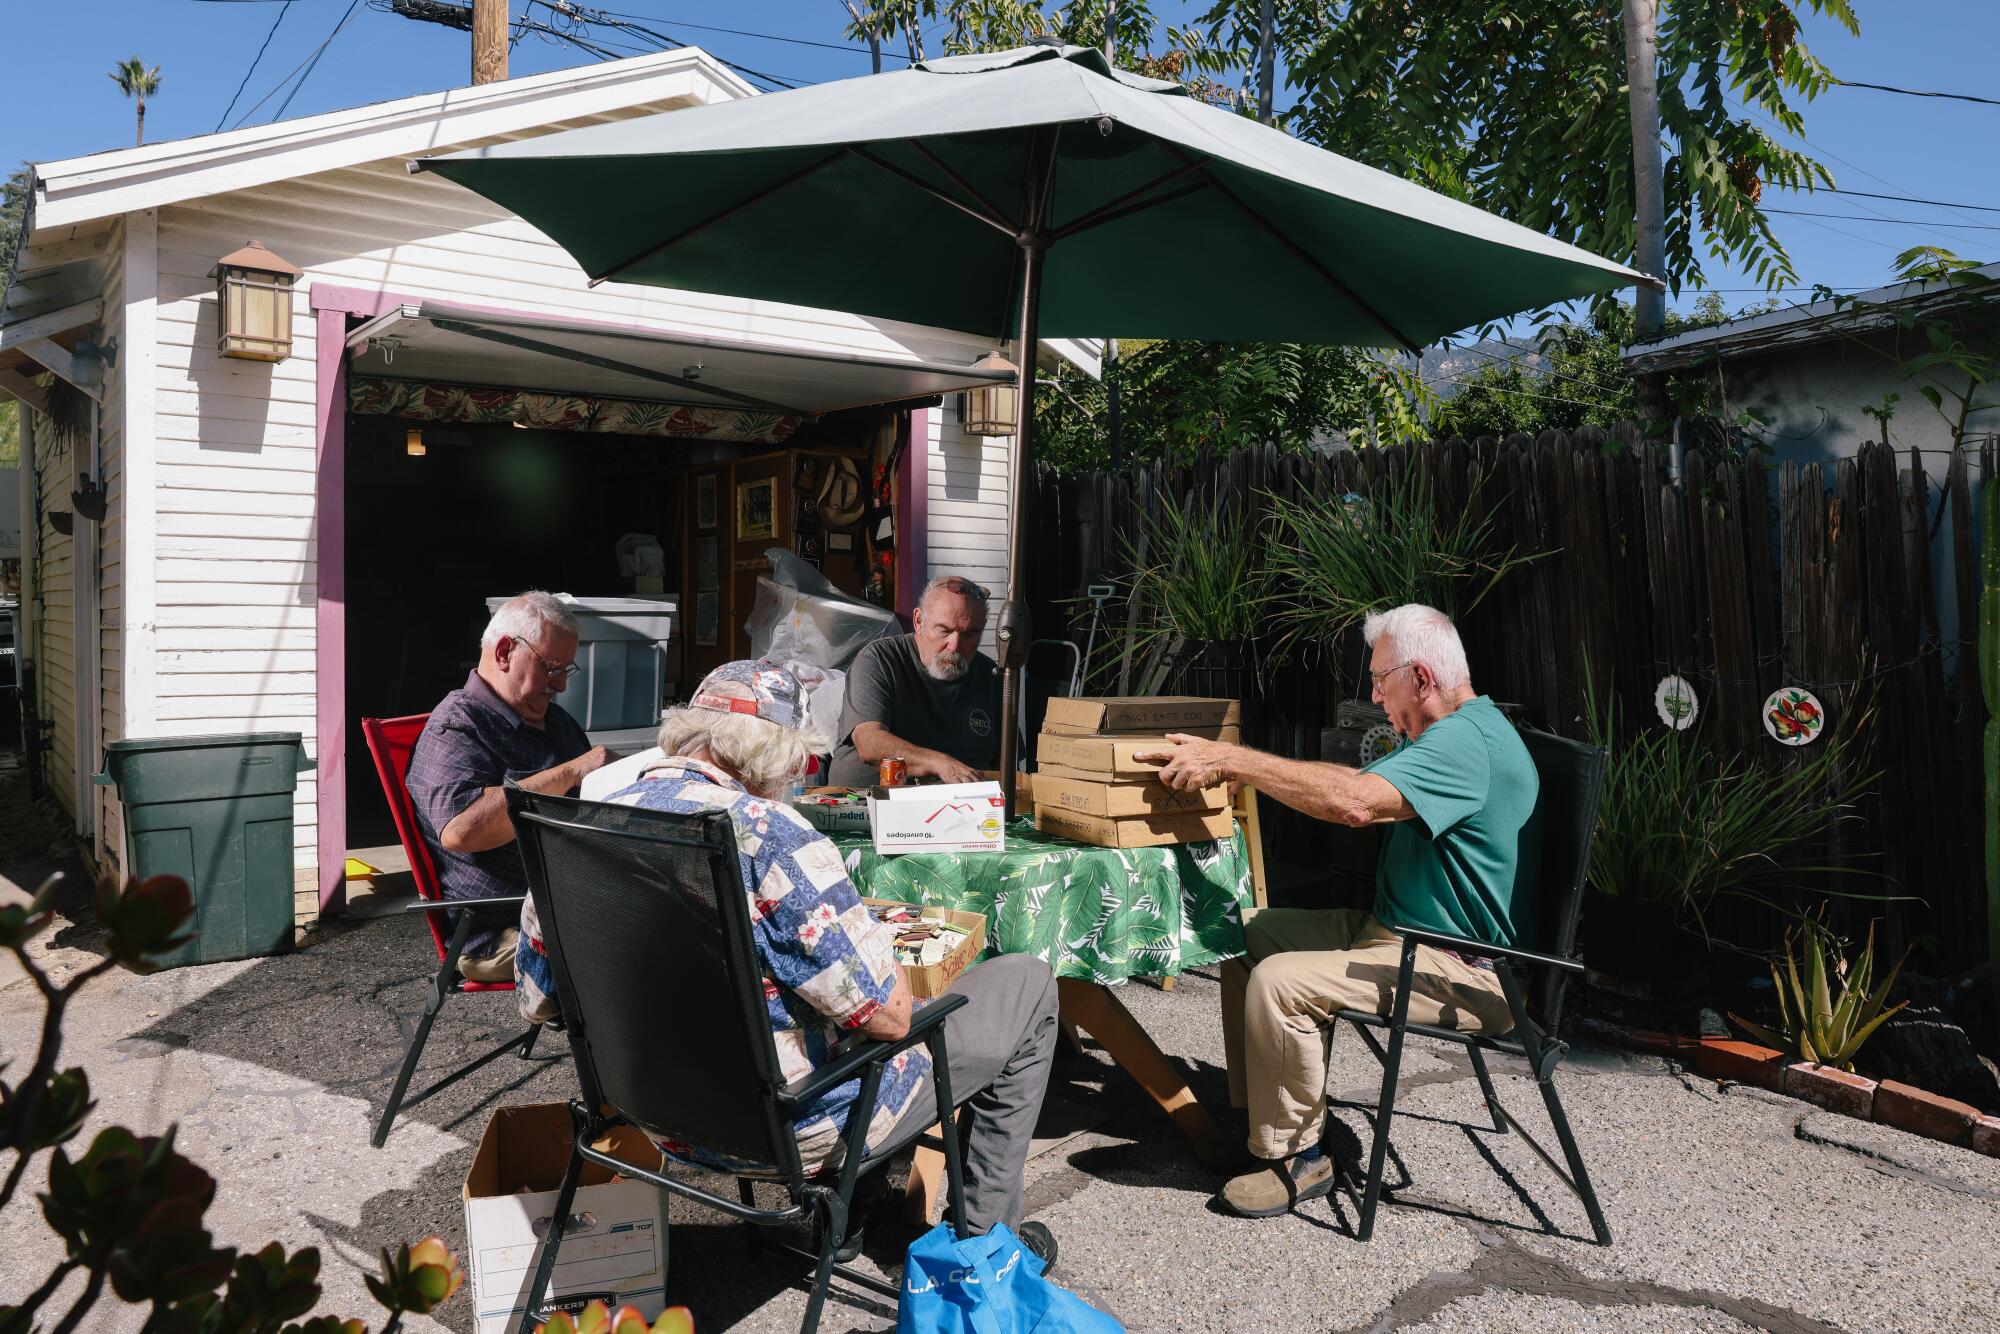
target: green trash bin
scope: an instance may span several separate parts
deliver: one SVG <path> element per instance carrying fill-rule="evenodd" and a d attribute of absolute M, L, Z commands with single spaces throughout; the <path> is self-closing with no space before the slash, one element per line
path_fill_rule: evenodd
<path fill-rule="evenodd" d="M 158 960 L 163 967 L 256 957 L 289 950 L 294 930 L 293 803 L 297 774 L 308 766 L 299 732 L 268 733 L 115 740 L 105 745 L 105 771 L 94 776 L 97 785 L 114 785 L 124 806 L 129 866 L 135 876 L 177 875 L 186 880 L 193 895 L 197 936 L 186 946 Z"/>

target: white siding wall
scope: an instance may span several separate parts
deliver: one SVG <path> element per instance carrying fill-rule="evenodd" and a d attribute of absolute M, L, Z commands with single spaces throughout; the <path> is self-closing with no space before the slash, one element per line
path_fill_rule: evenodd
<path fill-rule="evenodd" d="M 928 468 L 928 563 L 931 575 L 961 574 L 990 589 L 996 600 L 1006 595 L 1006 538 L 1009 515 L 1009 468 L 1012 438 L 967 435 L 961 430 L 956 403 L 948 400 L 942 408 L 931 411 Z M 986 646 L 992 648 L 991 625 Z"/>
<path fill-rule="evenodd" d="M 69 493 L 76 479 L 74 442 L 61 441 L 40 417 L 33 420 L 36 494 L 40 497 L 41 520 L 23 559 L 35 562 L 33 580 L 38 602 L 35 650 L 40 717 L 53 723 L 43 774 L 48 792 L 76 816 L 76 728 L 74 539 L 56 532 L 46 517 L 52 509 L 69 509 Z"/>
<path fill-rule="evenodd" d="M 254 237 L 308 272 L 300 286 L 322 283 L 825 350 L 861 350 L 969 362 L 989 346 L 978 338 L 768 303 L 610 284 L 591 291 L 574 263 L 546 237 L 477 197 L 433 176 L 408 176 L 401 161 L 386 161 L 163 208 L 159 212 L 157 404 L 157 734 L 276 728 L 302 731 L 315 754 L 315 618 L 318 577 L 315 484 L 315 322 L 305 299 L 297 303 L 292 357 L 277 366 L 222 358 L 215 352 L 215 298 L 209 272 L 218 257 Z M 958 440 L 955 423 L 931 440 L 931 561 L 991 583 L 1004 563 L 1005 442 Z M 317 836 L 315 779 L 301 774 L 295 845 L 298 865 L 312 865 Z"/>

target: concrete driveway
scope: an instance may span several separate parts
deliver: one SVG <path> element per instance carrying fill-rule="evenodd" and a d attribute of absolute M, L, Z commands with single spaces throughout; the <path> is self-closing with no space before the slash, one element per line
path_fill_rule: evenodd
<path fill-rule="evenodd" d="M 1095 1127 L 1056 1142 L 1030 1164 L 1028 1207 L 1062 1239 L 1058 1278 L 1138 1331 L 1212 1327 L 1249 1330 L 1974 1330 L 2000 1327 L 2000 1162 L 1740 1087 L 1719 1088 L 1658 1060 L 1579 1045 L 1560 1083 L 1616 1239 L 1609 1249 L 1592 1245 L 1582 1210 L 1515 1138 L 1482 1129 L 1477 1086 L 1463 1058 L 1417 1041 L 1406 1061 L 1394 1166 L 1411 1180 L 1382 1211 L 1371 1243 L 1354 1242 L 1346 1205 L 1323 1200 L 1285 1219 L 1251 1222 L 1219 1215 L 1207 1202 L 1218 1184 L 1132 1083 L 1095 1049 L 1059 1063 L 1055 1096 Z M 487 1116 L 498 1105 L 561 1101 L 575 1093 L 571 1063 L 500 1062 L 410 1113 L 379 1152 L 367 1141 L 433 960 L 419 922 L 394 917 L 329 925 L 308 948 L 285 957 L 102 979 L 72 1011 L 65 1061 L 85 1064 L 100 1104 L 91 1128 L 118 1121 L 146 1134 L 180 1123 L 180 1147 L 221 1181 L 208 1221 L 220 1240 L 251 1249 L 271 1239 L 323 1249 L 328 1310 L 377 1322 L 359 1275 L 380 1245 L 435 1233 L 463 1247 L 460 1182 Z M 794 1330 L 804 1305 L 787 1262 L 749 1258 L 738 1226 L 679 1203 L 672 1210 L 670 1291 L 695 1311 L 700 1329 Z M 1215 978 L 1193 973 L 1172 994 L 1133 984 L 1124 998 L 1214 1110 L 1224 1104 Z M 0 1223 L 0 1304 L 28 1290 L 58 1254 L 25 1196 Z M 429 1068 L 500 1039 L 515 1023 L 510 996 L 458 998 L 433 1031 Z M 28 980 L 13 974 L 0 991 L 0 1053 L 21 1060 L 41 1014 Z M 1376 1066 L 1349 1033 L 1336 1042 L 1334 1092 L 1372 1100 Z M 67 925 L 35 946 L 47 967 L 74 968 L 93 958 L 88 925 Z M 873 1301 L 835 1300 L 822 1329 L 890 1329 L 894 1315 Z M 1505 1069 L 1496 1072 L 1502 1098 L 1531 1126 L 1542 1123 L 1533 1084 Z M 412 1320 L 405 1328 L 470 1330 L 470 1304 L 462 1293 L 432 1321 Z M 1336 1147 L 1352 1163 L 1368 1130 L 1362 1115 L 1345 1111 Z M 89 1329 L 137 1329 L 139 1321 L 107 1299 Z M 907 1236 L 871 1235 L 870 1260 L 893 1265 Z"/>

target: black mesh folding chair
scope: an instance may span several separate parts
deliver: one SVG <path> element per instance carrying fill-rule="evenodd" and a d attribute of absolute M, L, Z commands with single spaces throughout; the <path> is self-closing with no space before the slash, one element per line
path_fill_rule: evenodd
<path fill-rule="evenodd" d="M 892 1043 L 853 1036 L 813 1075 L 788 1085 L 780 1074 L 734 833 L 725 812 L 683 815 L 541 795 L 510 787 L 507 793 L 582 1089 L 571 1107 L 575 1136 L 544 1249 L 526 1300 L 529 1319 L 541 1319 L 560 1303 L 543 1303 L 583 1165 L 593 1162 L 757 1225 L 816 1219 L 818 1252 L 770 1241 L 773 1247 L 815 1262 L 802 1332 L 815 1330 L 832 1274 L 891 1299 L 897 1287 L 833 1262 L 846 1227 L 856 1180 L 902 1145 L 865 1153 L 866 1131 L 886 1060 L 921 1043 L 932 1055 L 939 1125 L 953 1125 L 944 1020 L 965 998 L 945 995 L 914 1014 L 908 1036 Z M 782 1183 L 790 1203 L 781 1209 L 756 1206 L 750 1176 L 740 1177 L 734 1201 L 592 1147 L 609 1129 L 627 1124 L 673 1142 L 699 1144 L 734 1161 L 758 1164 L 754 1177 Z M 797 1108 L 856 1076 L 862 1083 L 849 1117 L 841 1166 L 832 1177 L 806 1174 L 791 1121 Z M 956 1135 L 943 1135 L 953 1226 L 964 1235 L 960 1149 Z"/>
<path fill-rule="evenodd" d="M 1598 1244 L 1610 1245 L 1611 1236 L 1554 1083 L 1554 1074 L 1569 1047 L 1556 1037 L 1566 979 L 1584 966 L 1573 957 L 1579 913 L 1607 764 L 1606 750 L 1524 727 L 1520 731 L 1540 778 L 1542 928 L 1553 953 L 1542 954 L 1391 924 L 1404 941 L 1390 1015 L 1342 1009 L 1337 1017 L 1351 1022 L 1383 1066 L 1383 1080 L 1375 1107 L 1339 1102 L 1373 1113 L 1374 1131 L 1366 1178 L 1358 1197 L 1353 1182 L 1343 1173 L 1342 1188 L 1358 1207 L 1357 1239 L 1370 1238 L 1383 1182 L 1404 1039 L 1409 1032 L 1466 1046 L 1496 1132 L 1514 1131 L 1584 1205 Z M 1408 1001 L 1419 944 L 1490 959 L 1514 1019 L 1513 1033 L 1493 1039 L 1408 1020 Z M 1500 1103 L 1483 1057 L 1490 1050 L 1526 1059 L 1549 1115 L 1567 1170 Z M 1535 970 L 1537 1003 L 1544 1021 L 1539 1027 L 1525 1003 L 1519 969 Z M 1372 1030 L 1388 1030 L 1386 1049 Z"/>

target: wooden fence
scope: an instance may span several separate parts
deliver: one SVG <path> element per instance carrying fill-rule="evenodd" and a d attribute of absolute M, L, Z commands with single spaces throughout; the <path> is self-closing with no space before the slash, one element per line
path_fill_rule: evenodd
<path fill-rule="evenodd" d="M 1992 481 L 1995 447 L 1951 456 L 1942 489 L 1928 481 L 1923 456 L 1877 444 L 1831 464 L 1778 465 L 1689 451 L 1681 479 L 1669 478 L 1669 450 L 1624 427 L 1302 457 L 1257 447 L 1181 467 L 1038 477 L 1029 588 L 1038 635 L 1083 638 L 1086 618 L 1074 600 L 1093 575 L 1125 573 L 1141 514 L 1171 500 L 1223 505 L 1244 522 L 1261 522 L 1271 496 L 1339 498 L 1421 466 L 1428 471 L 1442 513 L 1473 504 L 1492 516 L 1497 547 L 1547 555 L 1513 572 L 1461 624 L 1477 688 L 1567 736 L 1587 733 L 1586 682 L 1615 691 L 1624 727 L 1658 726 L 1653 695 L 1662 676 L 1679 673 L 1696 687 L 1710 741 L 1770 763 L 1800 763 L 1764 733 L 1762 702 L 1779 685 L 1811 688 L 1838 730 L 1864 700 L 1873 704 L 1868 762 L 1882 777 L 1826 851 L 1865 873 L 1850 887 L 1914 900 L 1840 913 L 1884 916 L 1886 944 L 1919 946 L 1913 967 L 1951 973 L 1984 957 L 1980 732 L 1985 715 L 1977 678 L 1974 487 Z M 1316 758 L 1337 701 L 1366 693 L 1358 641 L 1336 661 L 1282 663 L 1257 674 L 1248 742 L 1294 757 Z M 1334 831 L 1284 812 L 1268 823 L 1273 851 L 1294 862 L 1339 861 Z M 1776 943 L 1776 919 L 1739 909 L 1720 924 L 1723 936 L 1754 947 Z M 1948 639 L 1940 624 L 1940 602 L 1957 613 Z"/>

